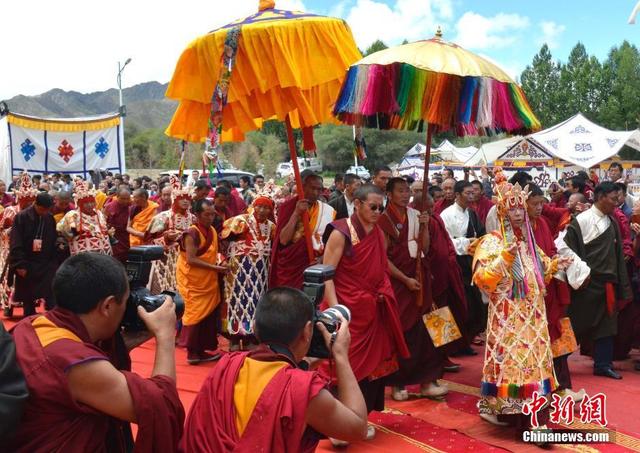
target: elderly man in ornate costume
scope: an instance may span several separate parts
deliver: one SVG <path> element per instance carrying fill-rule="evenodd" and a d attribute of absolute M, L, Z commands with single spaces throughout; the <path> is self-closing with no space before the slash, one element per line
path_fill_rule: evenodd
<path fill-rule="evenodd" d="M 182 187 L 177 177 L 173 174 L 170 179 L 170 186 L 172 190 L 172 198 L 171 209 L 161 212 L 154 217 L 149 225 L 146 236 L 147 242 L 163 246 L 165 250 L 165 259 L 153 261 L 149 286 L 151 293 L 159 293 L 165 290 L 174 290 L 176 286 L 176 270 L 179 251 L 179 246 L 178 242 L 184 232 L 188 230 L 190 226 L 196 222 L 195 217 L 191 212 L 192 197 L 190 188 Z"/>
<path fill-rule="evenodd" d="M 275 224 L 268 219 L 275 208 L 273 202 L 269 197 L 260 196 L 253 201 L 253 213 L 242 214 L 226 220 L 224 224 L 220 239 L 229 241 L 227 251 L 229 271 L 225 276 L 224 293 L 224 298 L 227 305 L 226 316 L 227 325 L 226 329 L 231 338 L 231 349 L 237 349 L 239 345 L 239 340 L 253 340 L 253 322 L 257 303 L 267 289 L 269 266 L 272 243 L 275 236 Z"/>
<path fill-rule="evenodd" d="M 10 233 L 14 218 L 20 211 L 27 208 L 33 203 L 38 192 L 32 185 L 31 177 L 25 172 L 21 175 L 19 188 L 15 190 L 16 205 L 6 207 L 0 216 L 0 302 L 5 316 L 11 316 L 13 310 L 9 300 L 12 286 L 9 281 L 8 257 L 10 248 Z"/>
<path fill-rule="evenodd" d="M 494 197 L 500 221 L 500 230 L 486 235 L 475 243 L 473 282 L 489 297 L 486 349 L 481 386 L 481 398 L 478 404 L 481 418 L 498 425 L 510 421 L 521 430 L 529 428 L 529 417 L 524 416 L 525 406 L 536 393 L 540 396 L 548 398 L 557 387 L 544 301 L 545 283 L 560 269 L 565 269 L 572 259 L 566 257 L 547 257 L 536 244 L 526 210 L 527 188 L 523 189 L 517 184 L 506 184 L 503 176 L 499 174 L 496 179 L 498 196 Z"/>
<path fill-rule="evenodd" d="M 77 208 L 68 212 L 64 216 L 57 224 L 57 231 L 69 242 L 69 251 L 72 256 L 84 252 L 93 252 L 108 255 L 112 255 L 109 232 L 106 219 L 101 211 L 96 210 L 96 191 L 89 188 L 89 183 L 81 180 L 76 183 L 74 191 L 74 199 Z"/>

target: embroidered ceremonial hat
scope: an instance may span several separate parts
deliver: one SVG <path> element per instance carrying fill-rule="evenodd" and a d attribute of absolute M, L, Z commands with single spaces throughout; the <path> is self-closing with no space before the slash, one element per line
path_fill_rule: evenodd
<path fill-rule="evenodd" d="M 37 188 L 33 187 L 31 178 L 27 172 L 23 172 L 20 177 L 19 182 L 19 188 L 13 189 L 17 199 L 28 198 L 34 198 L 37 196 L 38 192 Z"/>

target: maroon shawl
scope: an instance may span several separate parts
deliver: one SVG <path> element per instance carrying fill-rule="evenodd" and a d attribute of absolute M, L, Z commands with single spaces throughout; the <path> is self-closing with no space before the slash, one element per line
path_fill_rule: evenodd
<path fill-rule="evenodd" d="M 570 294 L 568 284 L 553 277 L 546 286 L 545 302 L 547 319 L 551 342 L 560 337 L 560 319 L 566 316 L 566 310 L 570 302 Z M 532 222 L 533 230 L 536 243 L 545 254 L 550 258 L 554 257 L 558 253 L 554 241 L 554 235 L 545 217 L 541 216 Z"/>
<path fill-rule="evenodd" d="M 67 329 L 80 338 L 81 342 L 68 339 L 60 339 L 43 348 L 32 324 L 37 315 L 25 319 L 15 326 L 13 333 L 16 344 L 18 361 L 25 375 L 30 395 L 21 424 L 12 440 L 14 448 L 29 452 L 68 451 L 115 452 L 125 451 L 123 428 L 126 423 L 99 412 L 74 400 L 68 387 L 67 374 L 69 368 L 93 360 L 109 360 L 114 362 L 115 358 L 108 357 L 104 351 L 92 343 L 82 321 L 73 313 L 60 307 L 43 315 L 60 328 Z M 129 371 L 123 371 L 132 397 L 138 425 L 138 433 L 133 452 L 158 452 L 175 450 L 182 432 L 184 410 L 178 396 L 175 381 L 165 376 L 156 376 L 147 380 Z"/>
<path fill-rule="evenodd" d="M 274 241 L 271 258 L 271 263 L 269 285 L 270 288 L 281 286 L 286 286 L 294 288 L 301 289 L 303 282 L 303 270 L 310 265 L 306 243 L 304 238 L 286 245 L 280 243 L 279 237 L 283 229 L 294 213 L 298 199 L 297 197 L 292 197 L 284 202 L 279 208 Z"/>
<path fill-rule="evenodd" d="M 238 433 L 236 422 L 234 399 L 234 387 L 245 360 L 248 356 L 257 360 L 277 360 L 288 361 L 285 357 L 271 353 L 271 358 L 263 345 L 255 351 L 234 353 L 223 356 L 203 384 L 195 399 L 188 415 L 180 450 L 184 452 L 218 453 L 223 452 L 249 453 L 258 451 L 273 452 L 313 452 L 317 446 L 318 438 L 313 435 L 313 431 L 306 429 L 306 411 L 309 403 L 326 385 L 326 381 L 316 372 L 303 371 L 291 365 L 279 370 L 263 391 L 254 409 L 243 434 Z"/>
<path fill-rule="evenodd" d="M 389 277 L 387 260 L 382 230 L 377 225 L 367 235 L 354 213 L 350 218 L 359 238 L 359 243 L 353 245 L 346 218 L 332 222 L 327 228 L 324 235 L 325 243 L 334 229 L 344 235 L 347 243 L 344 253 L 337 267 L 334 279 L 335 288 L 338 301 L 348 307 L 353 315 L 350 324 L 351 341 L 349 357 L 356 379 L 360 381 L 375 374 L 382 378 L 384 364 L 394 361 L 398 355 L 405 358 L 410 355 L 405 342 L 398 312 L 398 306 Z M 324 301 L 323 308 L 328 307 Z"/>

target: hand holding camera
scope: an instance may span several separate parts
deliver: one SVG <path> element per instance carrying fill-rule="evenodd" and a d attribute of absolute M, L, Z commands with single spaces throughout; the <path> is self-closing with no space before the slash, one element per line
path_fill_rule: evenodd
<path fill-rule="evenodd" d="M 316 327 L 321 333 L 325 341 L 325 343 L 333 358 L 336 361 L 343 359 L 348 360 L 348 355 L 351 339 L 349 328 L 349 321 L 344 318 L 339 312 L 337 315 L 337 320 L 339 323 L 339 328 L 332 333 L 327 329 L 324 323 L 320 322 L 316 322 Z"/>
<path fill-rule="evenodd" d="M 176 314 L 175 305 L 171 296 L 165 294 L 165 299 L 162 305 L 154 311 L 149 312 L 142 306 L 138 304 L 137 311 L 139 316 L 143 321 L 149 330 L 159 341 L 166 338 L 173 340 L 175 334 Z"/>

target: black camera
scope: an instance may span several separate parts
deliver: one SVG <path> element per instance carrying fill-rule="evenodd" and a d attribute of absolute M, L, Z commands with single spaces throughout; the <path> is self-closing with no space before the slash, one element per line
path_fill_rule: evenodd
<path fill-rule="evenodd" d="M 328 265 L 313 265 L 306 269 L 303 274 L 304 281 L 303 286 L 303 291 L 309 298 L 314 307 L 313 326 L 313 336 L 307 356 L 317 358 L 329 358 L 330 354 L 327 348 L 322 334 L 317 328 L 316 323 L 321 322 L 331 334 L 339 328 L 340 322 L 339 313 L 349 322 L 351 318 L 350 310 L 346 306 L 338 304 L 323 311 L 319 311 L 317 308 L 322 301 L 324 296 L 325 283 L 324 282 L 333 278 L 335 274 L 335 267 Z"/>
<path fill-rule="evenodd" d="M 184 312 L 184 302 L 179 294 L 169 291 L 165 291 L 157 295 L 152 295 L 150 291 L 146 287 L 149 281 L 152 265 L 152 261 L 163 258 L 164 254 L 164 250 L 162 246 L 140 246 L 133 247 L 129 250 L 127 262 L 125 266 L 130 286 L 130 293 L 127 303 L 124 316 L 121 324 L 125 331 L 137 331 L 146 330 L 145 324 L 139 317 L 137 311 L 137 306 L 142 306 L 146 311 L 150 312 L 155 310 L 163 304 L 167 295 L 171 296 L 174 302 L 177 317 L 179 320 Z"/>

